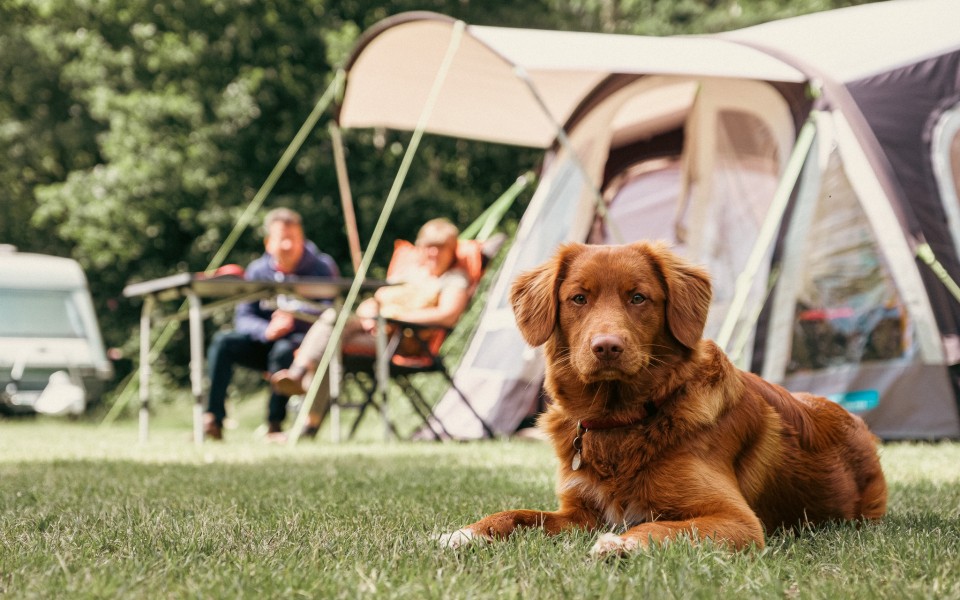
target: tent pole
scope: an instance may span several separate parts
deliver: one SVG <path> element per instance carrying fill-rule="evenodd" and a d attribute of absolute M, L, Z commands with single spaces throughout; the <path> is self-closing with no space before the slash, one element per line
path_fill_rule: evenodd
<path fill-rule="evenodd" d="M 463 21 L 457 21 L 452 30 L 449 44 L 430 91 L 421 114 L 384 205 L 347 295 L 339 312 L 330 339 L 317 367 L 316 373 L 326 373 L 334 356 L 338 351 L 344 328 L 352 313 L 363 282 L 398 198 L 401 189 L 435 106 L 460 44 L 466 25 Z M 291 445 L 296 445 L 324 378 L 315 376 L 306 393 L 290 434 L 289 441 Z"/>
<path fill-rule="evenodd" d="M 929 244 L 925 242 L 918 245 L 915 252 L 916 255 L 923 263 L 927 265 L 956 301 L 960 302 L 960 285 L 951 277 L 946 269 L 937 258 L 933 250 Z"/>
<path fill-rule="evenodd" d="M 745 308 L 748 295 L 754 280 L 769 247 L 773 243 L 791 196 L 815 137 L 815 126 L 812 120 L 808 120 L 801 129 L 783 175 L 780 180 L 768 212 L 744 269 L 737 278 L 734 296 L 715 341 L 725 351 L 730 351 L 729 344 L 738 320 Z"/>
<path fill-rule="evenodd" d="M 763 308 L 779 279 L 780 273 L 779 266 L 771 271 L 762 301 L 757 303 L 754 309 L 749 316 L 749 322 L 751 326 L 742 328 L 728 355 L 735 364 L 741 359 L 754 324 L 758 321 Z"/>
<path fill-rule="evenodd" d="M 677 241 L 686 244 L 689 240 L 689 227 L 684 224 L 684 216 L 691 203 L 691 196 L 692 182 L 695 177 L 693 172 L 698 162 L 688 144 L 684 144 L 680 159 L 680 185 L 675 212 L 674 223 L 674 234 Z M 699 124 L 701 119 L 697 116 L 702 102 L 703 83 L 698 81 L 691 106 L 691 114 L 684 127 L 684 135 L 690 139 L 700 139 Z"/>
<path fill-rule="evenodd" d="M 359 268 L 362 255 L 356 218 L 348 174 L 340 126 L 334 121 L 330 121 L 329 130 L 333 146 L 334 161 L 344 218 L 352 264 L 355 273 Z"/>
<path fill-rule="evenodd" d="M 546 117 L 555 128 L 558 142 L 571 154 L 571 159 L 584 176 L 585 181 L 589 182 L 590 189 L 595 200 L 598 213 L 602 218 L 614 241 L 620 244 L 624 243 L 625 239 L 616 224 L 608 218 L 607 207 L 599 188 L 590 175 L 577 154 L 563 126 L 553 116 L 529 75 L 521 66 L 515 64 L 513 70 L 515 74 L 526 86 Z"/>

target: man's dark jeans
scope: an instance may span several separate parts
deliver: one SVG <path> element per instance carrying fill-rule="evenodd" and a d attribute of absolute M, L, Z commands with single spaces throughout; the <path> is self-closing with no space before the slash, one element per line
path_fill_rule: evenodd
<path fill-rule="evenodd" d="M 218 423 L 222 423 L 226 415 L 225 402 L 229 385 L 236 365 L 270 373 L 287 368 L 292 364 L 294 353 L 302 341 L 304 334 L 293 334 L 272 342 L 264 342 L 253 339 L 249 334 L 233 331 L 224 331 L 216 334 L 209 347 L 207 356 L 210 382 L 207 410 L 212 414 Z M 286 418 L 288 397 L 272 392 L 268 404 L 268 422 L 279 424 Z"/>

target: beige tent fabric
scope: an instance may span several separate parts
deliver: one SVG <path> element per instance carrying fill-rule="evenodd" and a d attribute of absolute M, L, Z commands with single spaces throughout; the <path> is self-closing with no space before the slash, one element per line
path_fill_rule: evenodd
<path fill-rule="evenodd" d="M 556 139 L 558 122 L 563 125 L 587 94 L 608 75 L 615 73 L 632 73 L 735 77 L 799 83 L 805 79 L 799 71 L 757 50 L 723 40 L 703 38 L 663 38 L 468 26 L 427 129 L 431 133 L 546 149 Z M 408 131 L 415 127 L 455 22 L 437 17 L 402 22 L 386 29 L 367 42 L 351 64 L 339 121 L 343 127 L 384 127 Z M 551 115 L 546 114 L 529 87 L 533 86 Z"/>

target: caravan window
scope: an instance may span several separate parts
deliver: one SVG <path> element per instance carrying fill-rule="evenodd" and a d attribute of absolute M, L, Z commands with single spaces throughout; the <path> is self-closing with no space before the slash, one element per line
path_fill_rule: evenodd
<path fill-rule="evenodd" d="M 902 302 L 878 246 L 878 241 L 841 166 L 836 151 L 830 157 L 802 251 L 802 264 L 795 311 L 791 354 L 786 373 L 822 369 L 866 362 L 898 359 L 909 355 L 913 347 L 913 333 Z"/>
<path fill-rule="evenodd" d="M 70 291 L 51 290 L 0 289 L 0 337 L 63 338 L 81 338 L 85 336 L 85 332 L 82 319 Z"/>

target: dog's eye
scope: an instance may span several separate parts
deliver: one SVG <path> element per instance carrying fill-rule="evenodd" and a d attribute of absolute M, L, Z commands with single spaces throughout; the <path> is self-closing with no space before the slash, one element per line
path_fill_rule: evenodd
<path fill-rule="evenodd" d="M 577 294 L 572 297 L 572 300 L 575 304 L 580 305 L 584 305 L 587 303 L 587 299 L 585 295 L 583 294 Z"/>
<path fill-rule="evenodd" d="M 647 299 L 644 295 L 639 293 L 635 293 L 632 297 L 631 299 L 631 303 L 634 304 L 641 304 Z"/>

